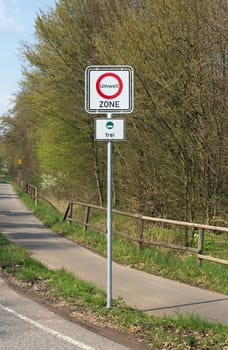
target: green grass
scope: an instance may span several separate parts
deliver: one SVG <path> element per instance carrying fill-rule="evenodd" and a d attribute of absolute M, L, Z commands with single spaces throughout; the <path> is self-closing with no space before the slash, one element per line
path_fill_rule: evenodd
<path fill-rule="evenodd" d="M 8 273 L 12 274 L 21 280 L 33 283 L 40 280 L 48 286 L 52 288 L 52 294 L 55 298 L 55 302 L 60 297 L 65 299 L 69 304 L 91 314 L 93 318 L 97 318 L 98 323 L 102 321 L 103 325 L 116 327 L 123 332 L 127 333 L 131 333 L 151 345 L 152 349 L 177 349 L 216 350 L 224 350 L 228 345 L 228 327 L 220 324 L 213 324 L 194 315 L 186 317 L 178 314 L 176 318 L 161 318 L 150 316 L 141 311 L 135 310 L 130 308 L 120 299 L 114 300 L 112 309 L 106 309 L 106 293 L 90 283 L 85 282 L 77 278 L 71 273 L 67 272 L 63 269 L 59 270 L 50 270 L 46 266 L 30 257 L 26 250 L 8 241 L 4 236 L 0 234 L 0 266 Z"/>

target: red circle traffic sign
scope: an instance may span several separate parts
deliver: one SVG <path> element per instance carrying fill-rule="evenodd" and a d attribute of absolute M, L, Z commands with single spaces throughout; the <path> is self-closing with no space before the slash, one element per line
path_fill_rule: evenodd
<path fill-rule="evenodd" d="M 119 96 L 121 93 L 123 89 L 123 83 L 121 78 L 116 74 L 111 72 L 107 72 L 107 73 L 102 74 L 98 79 L 96 83 L 96 89 L 98 93 L 102 98 L 107 99 L 113 99 Z M 100 85 L 102 80 L 107 77 L 111 77 L 117 80 L 117 81 L 119 85 L 118 89 L 114 94 L 110 95 L 105 94 L 101 89 Z"/>

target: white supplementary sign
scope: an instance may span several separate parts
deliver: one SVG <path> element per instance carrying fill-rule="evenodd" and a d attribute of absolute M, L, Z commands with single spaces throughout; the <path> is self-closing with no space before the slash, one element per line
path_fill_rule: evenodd
<path fill-rule="evenodd" d="M 121 141 L 125 139 L 125 120 L 123 119 L 104 119 L 100 118 L 95 120 L 95 139 L 98 141 Z"/>
<path fill-rule="evenodd" d="M 86 85 L 85 92 L 85 108 L 88 113 L 131 113 L 133 110 L 133 68 L 129 66 L 90 66 L 86 68 L 85 75 L 85 81 Z"/>

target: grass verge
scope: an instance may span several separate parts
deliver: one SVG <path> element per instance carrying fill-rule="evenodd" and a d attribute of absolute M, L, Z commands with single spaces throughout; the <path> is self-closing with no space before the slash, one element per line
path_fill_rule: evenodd
<path fill-rule="evenodd" d="M 0 266 L 5 272 L 14 276 L 18 279 L 34 284 L 41 282 L 51 290 L 52 299 L 57 303 L 59 298 L 63 298 L 68 304 L 73 306 L 90 314 L 92 318 L 103 325 L 119 329 L 123 332 L 132 334 L 140 340 L 146 342 L 153 349 L 171 349 L 223 350 L 228 349 L 228 327 L 220 324 L 212 324 L 194 315 L 186 317 L 179 315 L 174 319 L 166 317 L 160 318 L 150 316 L 141 311 L 135 310 L 130 308 L 120 299 L 114 300 L 112 310 L 106 308 L 106 297 L 105 292 L 97 288 L 93 285 L 77 278 L 71 273 L 62 270 L 51 270 L 41 263 L 31 258 L 25 249 L 14 244 L 0 234 Z"/>

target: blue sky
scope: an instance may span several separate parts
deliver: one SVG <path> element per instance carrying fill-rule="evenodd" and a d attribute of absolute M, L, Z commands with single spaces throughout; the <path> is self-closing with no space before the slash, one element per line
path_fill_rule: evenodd
<path fill-rule="evenodd" d="M 34 43 L 34 24 L 37 13 L 41 10 L 47 11 L 50 8 L 55 8 L 55 0 L 0 0 L 0 116 L 7 112 L 12 106 L 12 102 L 10 102 L 13 98 L 13 94 L 17 93 L 18 89 L 18 82 L 21 78 L 21 62 L 19 53 L 19 49 L 22 42 Z"/>

